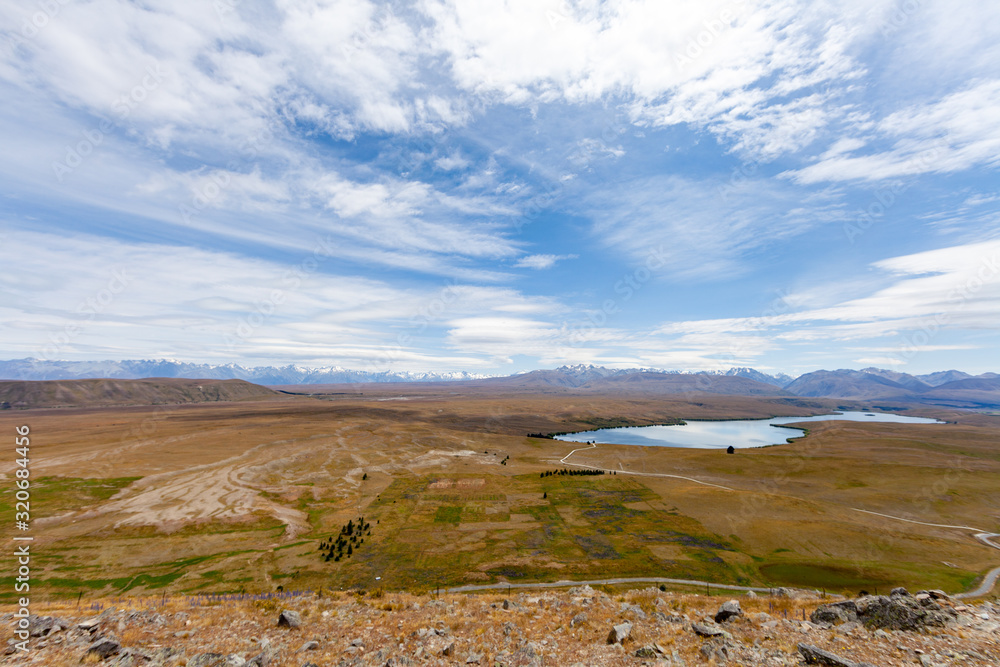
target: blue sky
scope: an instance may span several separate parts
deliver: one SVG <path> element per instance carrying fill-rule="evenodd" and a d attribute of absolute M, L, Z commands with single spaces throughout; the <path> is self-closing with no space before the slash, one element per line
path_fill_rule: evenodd
<path fill-rule="evenodd" d="M 970 0 L 958 11 L 946 1 L 776 2 L 525 0 L 498 2 L 237 1 L 189 2 L 50 1 L 0 3 L 0 137 L 0 286 L 0 354 L 7 358 L 86 359 L 168 358 L 209 363 L 336 365 L 358 369 L 503 373 L 575 363 L 699 370 L 745 366 L 793 374 L 824 368 L 877 366 L 918 373 L 954 367 L 974 373 L 1000 370 L 1000 9 L 987 1 Z"/>

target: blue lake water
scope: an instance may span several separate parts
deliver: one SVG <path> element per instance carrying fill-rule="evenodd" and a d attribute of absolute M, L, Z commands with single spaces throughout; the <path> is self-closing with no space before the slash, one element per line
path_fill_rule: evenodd
<path fill-rule="evenodd" d="M 735 448 L 751 448 L 785 443 L 788 439 L 802 436 L 805 432 L 801 429 L 778 426 L 787 424 L 817 421 L 842 420 L 861 422 L 884 422 L 918 424 L 937 424 L 946 423 L 933 419 L 903 416 L 885 413 L 844 412 L 810 417 L 782 417 L 758 420 L 692 421 L 682 425 L 629 427 L 605 429 L 555 436 L 557 440 L 573 442 L 587 442 L 594 441 L 598 443 L 689 448 L 726 448 L 731 445 Z"/>

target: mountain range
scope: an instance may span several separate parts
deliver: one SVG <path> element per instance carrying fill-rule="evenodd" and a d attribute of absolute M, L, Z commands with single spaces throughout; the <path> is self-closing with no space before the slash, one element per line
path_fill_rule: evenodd
<path fill-rule="evenodd" d="M 616 392 L 666 394 L 689 392 L 741 395 L 765 395 L 839 398 L 859 400 L 878 399 L 966 407 L 1000 406 L 1000 374 L 986 373 L 976 376 L 955 370 L 916 375 L 878 368 L 826 370 L 815 371 L 795 378 L 784 374 L 768 374 L 746 366 L 723 371 L 683 371 L 646 368 L 612 369 L 600 366 L 580 365 L 524 372 L 507 376 L 490 376 L 465 372 L 449 373 L 425 373 L 351 370 L 336 366 L 311 368 L 296 365 L 247 367 L 235 364 L 217 365 L 188 363 L 168 360 L 84 361 L 47 361 L 30 359 L 0 361 L 0 380 L 38 380 L 176 378 L 225 380 L 234 379 L 270 386 L 418 382 L 464 382 L 510 389 L 608 391 Z"/>
<path fill-rule="evenodd" d="M 234 364 L 213 365 L 164 360 L 51 361 L 26 358 L 0 362 L 0 380 L 60 380 L 101 378 L 116 379 L 170 378 L 207 379 L 238 379 L 262 385 L 371 383 L 456 381 L 481 379 L 489 376 L 464 372 L 440 373 L 423 373 L 351 370 L 336 366 L 310 368 L 296 365 L 251 367 Z"/>

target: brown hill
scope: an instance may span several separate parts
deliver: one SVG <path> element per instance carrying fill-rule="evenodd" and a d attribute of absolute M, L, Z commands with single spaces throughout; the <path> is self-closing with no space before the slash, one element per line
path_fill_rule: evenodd
<path fill-rule="evenodd" d="M 831 371 L 817 371 L 803 375 L 784 387 L 787 391 L 798 396 L 815 397 L 831 397 L 860 399 L 883 398 L 900 398 L 909 396 L 915 393 L 903 385 L 884 377 L 866 372 L 846 369 Z"/>
<path fill-rule="evenodd" d="M 948 382 L 921 393 L 917 399 L 921 402 L 952 407 L 972 409 L 993 409 L 1000 408 L 1000 379 L 992 378 L 974 377 Z"/>
<path fill-rule="evenodd" d="M 16 409 L 150 405 L 250 400 L 277 396 L 276 391 L 241 380 L 198 380 L 167 378 L 150 378 L 139 380 L 94 379 L 55 381 L 0 381 L 0 409 Z"/>
<path fill-rule="evenodd" d="M 788 396 L 789 393 L 773 385 L 738 376 L 718 376 L 699 374 L 667 374 L 651 372 L 638 372 L 597 379 L 585 384 L 580 388 L 597 392 L 659 394 L 703 393 L 748 396 Z"/>

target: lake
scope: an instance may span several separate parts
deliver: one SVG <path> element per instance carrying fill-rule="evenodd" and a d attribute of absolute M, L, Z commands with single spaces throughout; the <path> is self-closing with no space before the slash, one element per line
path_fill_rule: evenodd
<path fill-rule="evenodd" d="M 756 420 L 690 421 L 683 425 L 628 427 L 603 429 L 556 436 L 556 440 L 572 442 L 587 442 L 594 441 L 598 443 L 669 447 L 724 449 L 731 445 L 735 448 L 751 448 L 785 443 L 790 438 L 801 437 L 805 432 L 801 429 L 781 426 L 786 424 L 817 421 L 840 420 L 860 422 L 882 422 L 920 424 L 939 424 L 946 423 L 933 419 L 902 416 L 888 413 L 843 412 L 834 414 L 805 417 L 784 417 Z"/>

